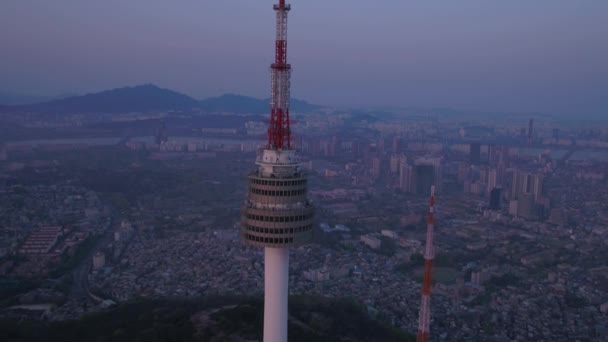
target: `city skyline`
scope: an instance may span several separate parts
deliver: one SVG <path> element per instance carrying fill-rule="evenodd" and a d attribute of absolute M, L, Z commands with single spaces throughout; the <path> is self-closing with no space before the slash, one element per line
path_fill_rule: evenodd
<path fill-rule="evenodd" d="M 604 5 L 596 1 L 488 2 L 467 0 L 452 4 L 345 1 L 295 3 L 292 11 L 290 0 L 207 2 L 188 0 L 169 5 L 158 0 L 108 1 L 83 5 L 80 1 L 6 0 L 0 7 L 0 38 L 6 62 L 0 69 L 0 149 L 0 335 L 15 341 L 295 341 L 555 341 L 608 340 L 608 124 L 603 93 L 606 85 Z M 39 103 L 2 93 L 4 83 L 14 91 L 33 84 L 41 91 L 90 93 Z"/>
<path fill-rule="evenodd" d="M 293 95 L 325 105 L 450 107 L 463 110 L 537 112 L 564 114 L 600 114 L 605 107 L 608 69 L 603 61 L 608 55 L 605 43 L 608 27 L 601 15 L 608 5 L 598 1 L 540 1 L 532 4 L 521 1 L 493 4 L 471 1 L 457 4 L 406 4 L 390 1 L 379 7 L 372 3 L 336 1 L 329 4 L 310 1 L 291 4 L 299 10 L 291 19 L 290 46 L 295 66 Z M 231 92 L 262 98 L 268 98 L 268 62 L 272 43 L 272 19 L 265 11 L 272 6 L 238 0 L 228 3 L 201 3 L 189 1 L 172 8 L 159 1 L 130 3 L 108 2 L 92 5 L 69 1 L 58 3 L 6 1 L 0 7 L 0 40 L 5 48 L 5 61 L 0 68 L 5 80 L 0 86 L 1 91 L 52 96 L 67 93 L 85 93 L 129 85 L 153 83 L 200 98 Z"/>

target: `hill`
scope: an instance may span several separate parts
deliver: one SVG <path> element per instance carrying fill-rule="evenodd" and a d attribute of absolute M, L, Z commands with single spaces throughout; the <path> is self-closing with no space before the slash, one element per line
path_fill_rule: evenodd
<path fill-rule="evenodd" d="M 4 92 L 0 92 L 0 103 L 7 106 L 16 105 L 22 105 L 36 103 L 50 100 L 49 98 L 40 96 L 33 96 L 28 95 L 16 94 Z"/>
<path fill-rule="evenodd" d="M 208 112 L 221 112 L 244 113 L 260 114 L 268 111 L 269 105 L 267 101 L 251 97 L 233 94 L 225 94 L 220 96 L 205 99 L 200 101 L 201 109 Z"/>
<path fill-rule="evenodd" d="M 55 322 L 35 322 L 31 321 L 19 322 L 0 321 L 0 340 L 17 342 L 28 341 L 228 341 L 262 341 L 262 301 L 258 299 L 217 297 L 196 301 L 150 301 L 126 304 L 105 312 L 86 316 L 79 321 Z M 413 336 L 401 332 L 369 318 L 363 307 L 348 300 L 338 300 L 307 296 L 290 298 L 290 314 L 288 326 L 290 342 L 309 341 L 414 341 Z"/>
<path fill-rule="evenodd" d="M 297 99 L 291 99 L 290 102 L 290 107 L 293 112 L 298 113 L 305 113 L 315 111 L 320 109 L 324 107 L 318 105 L 312 104 L 306 101 Z M 269 98 L 268 100 L 265 101 L 269 101 Z"/>
<path fill-rule="evenodd" d="M 226 112 L 242 114 L 266 114 L 269 112 L 270 104 L 270 99 L 261 99 L 245 96 L 233 94 L 225 94 L 220 96 L 206 99 L 200 101 L 201 109 L 208 112 Z M 292 112 L 306 113 L 312 111 L 319 110 L 322 106 L 314 105 L 302 100 L 295 99 L 291 99 L 290 108 Z"/>
<path fill-rule="evenodd" d="M 54 96 L 42 96 L 22 94 L 16 93 L 4 92 L 0 92 L 0 104 L 7 106 L 16 106 L 29 105 L 43 102 L 47 102 L 66 98 L 76 96 L 75 94 L 65 94 Z"/>
<path fill-rule="evenodd" d="M 19 110 L 38 113 L 66 114 L 81 113 L 119 113 L 156 111 L 185 110 L 198 106 L 198 102 L 194 99 L 188 96 L 166 89 L 161 88 L 154 85 L 149 84 L 130 87 L 125 87 L 79 96 L 75 96 L 62 99 L 44 102 L 35 104 L 16 107 Z"/>
<path fill-rule="evenodd" d="M 74 96 L 32 104 L 16 105 L 11 105 L 10 101 L 6 103 L 0 102 L 0 112 L 15 113 L 31 113 L 60 115 L 65 114 L 85 114 L 108 113 L 115 114 L 135 112 L 143 113 L 157 111 L 186 111 L 197 108 L 201 109 L 206 113 L 264 114 L 269 112 L 269 99 L 261 99 L 233 94 L 227 94 L 198 101 L 191 97 L 168 89 L 161 88 L 155 85 L 148 84 L 129 87 L 125 87 L 79 96 Z M 291 99 L 291 108 L 292 112 L 309 112 L 317 110 L 322 107 L 301 100 Z"/>

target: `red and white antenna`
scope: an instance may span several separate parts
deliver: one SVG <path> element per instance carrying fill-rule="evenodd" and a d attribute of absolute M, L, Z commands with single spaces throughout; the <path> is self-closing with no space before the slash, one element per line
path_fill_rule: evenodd
<path fill-rule="evenodd" d="M 429 341 L 430 335 L 430 301 L 432 277 L 432 265 L 434 258 L 434 247 L 433 243 L 434 229 L 434 225 L 435 221 L 434 216 L 434 210 L 435 198 L 434 194 L 435 190 L 435 186 L 431 186 L 431 192 L 429 210 L 427 224 L 427 230 L 425 250 L 424 258 L 425 262 L 424 276 L 421 297 L 421 305 L 419 315 L 419 322 L 417 338 L 417 342 L 425 342 Z"/>
<path fill-rule="evenodd" d="M 290 94 L 290 83 L 291 65 L 287 63 L 287 15 L 290 8 L 290 4 L 285 4 L 285 0 L 279 0 L 279 3 L 274 5 L 274 9 L 276 13 L 276 30 L 275 53 L 275 60 L 271 67 L 271 89 L 270 104 L 271 108 L 270 119 L 270 124 L 268 130 L 268 148 L 277 150 L 284 149 L 291 149 L 291 138 L 289 108 Z"/>

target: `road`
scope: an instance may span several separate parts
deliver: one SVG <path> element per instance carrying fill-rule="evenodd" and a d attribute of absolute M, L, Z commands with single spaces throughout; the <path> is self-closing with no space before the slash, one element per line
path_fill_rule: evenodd
<path fill-rule="evenodd" d="M 71 272 L 73 281 L 68 297 L 71 299 L 80 300 L 93 300 L 90 295 L 88 285 L 88 275 L 92 267 L 92 259 L 94 254 L 100 251 L 112 241 L 113 236 L 113 232 L 111 228 L 113 220 L 108 220 L 104 228 L 104 234 L 98 238 L 94 245 L 79 262 L 78 266 Z"/>

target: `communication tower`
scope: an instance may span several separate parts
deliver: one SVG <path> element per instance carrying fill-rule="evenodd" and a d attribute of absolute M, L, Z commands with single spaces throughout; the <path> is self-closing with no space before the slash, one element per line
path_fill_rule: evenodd
<path fill-rule="evenodd" d="M 270 121 L 268 130 L 267 145 L 260 150 L 256 159 L 257 169 L 248 176 L 248 194 L 242 211 L 241 228 L 241 239 L 247 245 L 264 248 L 264 342 L 287 342 L 287 337 L 289 260 L 289 247 L 301 245 L 310 241 L 312 235 L 314 208 L 312 204 L 307 198 L 308 179 L 301 169 L 297 154 L 292 144 L 289 111 L 291 65 L 287 63 L 287 15 L 291 7 L 283 0 L 273 6 L 276 16 L 275 60 L 271 67 Z"/>

